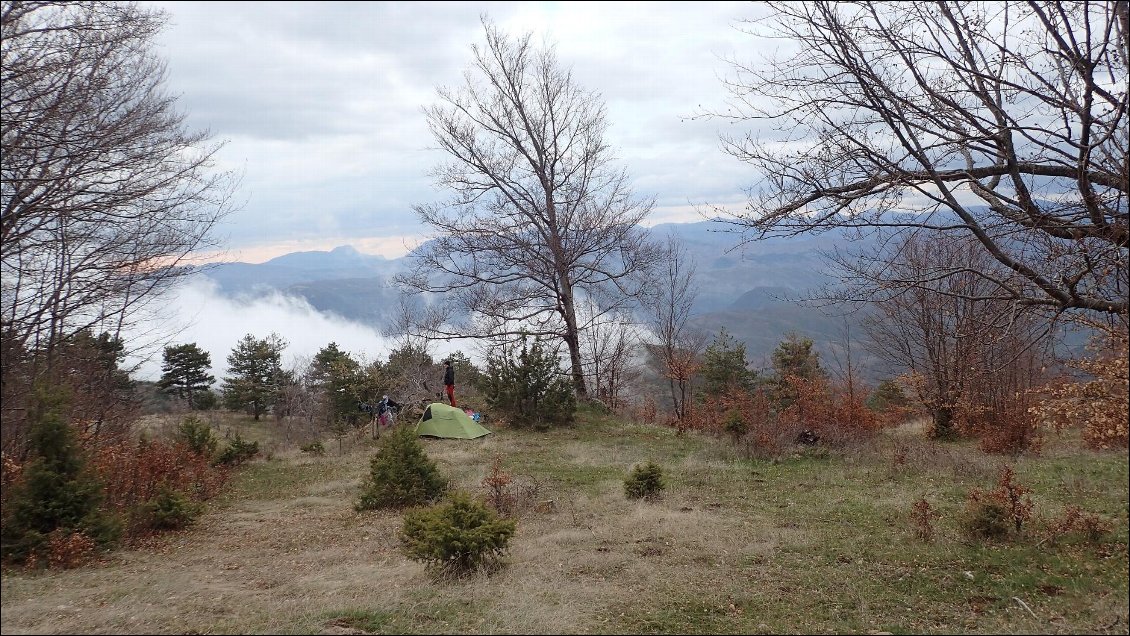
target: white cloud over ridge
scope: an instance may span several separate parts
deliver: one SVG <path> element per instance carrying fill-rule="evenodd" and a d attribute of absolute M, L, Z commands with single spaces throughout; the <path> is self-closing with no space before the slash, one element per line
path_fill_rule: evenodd
<path fill-rule="evenodd" d="M 283 367 L 288 368 L 297 362 L 308 359 L 332 341 L 359 361 L 384 360 L 393 346 L 392 340 L 378 333 L 374 328 L 318 311 L 304 299 L 276 292 L 262 297 L 237 299 L 221 295 L 212 280 L 201 277 L 195 277 L 170 293 L 159 319 L 170 345 L 193 343 L 211 355 L 212 373 L 217 379 L 217 387 L 227 371 L 227 357 L 240 340 L 249 333 L 258 338 L 263 338 L 274 332 L 289 343 L 283 353 Z M 140 365 L 132 376 L 139 380 L 157 380 L 161 373 L 161 353 L 159 349 L 149 360 L 134 359 L 128 362 Z"/>

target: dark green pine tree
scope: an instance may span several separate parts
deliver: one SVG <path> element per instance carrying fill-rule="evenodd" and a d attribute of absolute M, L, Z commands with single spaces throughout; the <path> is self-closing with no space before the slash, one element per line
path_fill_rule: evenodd
<path fill-rule="evenodd" d="M 783 379 L 790 376 L 794 376 L 807 380 L 811 380 L 823 377 L 825 373 L 819 362 L 818 352 L 813 351 L 814 344 L 812 340 L 790 332 L 772 353 L 773 366 L 779 379 Z"/>
<path fill-rule="evenodd" d="M 307 376 L 307 384 L 319 393 L 324 406 L 327 423 L 332 426 L 339 425 L 347 426 L 355 425 L 359 417 L 358 402 L 362 400 L 362 395 L 365 378 L 360 364 L 347 353 L 339 348 L 334 341 L 315 354 Z"/>
<path fill-rule="evenodd" d="M 84 458 L 72 431 L 63 418 L 65 400 L 56 392 L 39 391 L 33 410 L 29 435 L 31 456 L 21 480 L 12 489 L 4 508 L 5 519 L 0 536 L 0 552 L 5 563 L 23 563 L 34 554 L 43 555 L 51 535 L 55 531 L 82 532 L 102 548 L 111 545 L 120 535 L 120 525 L 116 519 L 100 509 L 103 496 L 103 485 L 86 470 Z"/>
<path fill-rule="evenodd" d="M 163 372 L 158 384 L 161 390 L 183 400 L 192 408 L 199 408 L 208 402 L 201 397 L 206 394 L 216 379 L 208 373 L 211 366 L 210 354 L 193 343 L 174 346 L 164 348 Z"/>
<path fill-rule="evenodd" d="M 257 421 L 277 400 L 281 383 L 285 378 L 281 365 L 281 354 L 287 343 L 278 334 L 272 334 L 264 339 L 257 339 L 248 333 L 237 345 L 227 359 L 229 376 L 224 379 L 223 393 L 225 405 L 234 410 L 248 410 Z"/>
<path fill-rule="evenodd" d="M 739 342 L 723 328 L 703 354 L 703 362 L 700 372 L 704 382 L 703 390 L 706 395 L 717 396 L 732 390 L 748 391 L 754 389 L 758 381 L 757 372 L 749 369 L 746 357 L 746 347 L 744 343 Z"/>
<path fill-rule="evenodd" d="M 440 474 L 437 466 L 427 455 L 420 443 L 413 427 L 402 426 L 394 428 L 392 434 L 387 436 L 376 454 L 371 461 L 370 474 L 363 486 L 361 497 L 355 507 L 358 511 L 385 508 L 397 508 L 425 504 L 441 496 L 447 490 L 447 483 Z"/>
<path fill-rule="evenodd" d="M 544 349 L 536 338 L 530 347 L 524 339 L 521 348 L 517 352 L 506 346 L 497 355 L 489 356 L 487 374 L 483 382 L 487 403 L 515 426 L 533 426 L 539 428 L 572 424 L 575 417 L 576 401 L 572 381 L 561 368 L 558 356 Z"/>
<path fill-rule="evenodd" d="M 813 340 L 790 332 L 772 353 L 773 366 L 776 376 L 772 382 L 774 401 L 779 408 L 786 408 L 795 402 L 799 397 L 793 381 L 797 379 L 810 382 L 827 376 L 820 364 L 817 352 L 813 351 Z"/>

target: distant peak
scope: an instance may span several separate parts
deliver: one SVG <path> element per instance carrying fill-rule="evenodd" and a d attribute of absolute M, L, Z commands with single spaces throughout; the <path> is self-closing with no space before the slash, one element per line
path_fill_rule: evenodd
<path fill-rule="evenodd" d="M 342 245 L 344 246 L 339 246 L 330 251 L 331 254 L 344 255 L 358 255 L 359 253 L 353 246 L 349 245 Z"/>

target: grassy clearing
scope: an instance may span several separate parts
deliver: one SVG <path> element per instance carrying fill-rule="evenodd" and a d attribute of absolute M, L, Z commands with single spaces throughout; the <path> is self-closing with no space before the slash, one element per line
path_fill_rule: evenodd
<path fill-rule="evenodd" d="M 505 430 L 475 441 L 424 440 L 426 450 L 456 487 L 476 493 L 496 454 L 515 478 L 540 483 L 543 506 L 523 514 L 504 569 L 460 580 L 436 581 L 399 552 L 399 513 L 355 513 L 352 507 L 375 447 L 367 440 L 328 441 L 326 456 L 309 457 L 272 438 L 272 422 L 235 422 L 244 438 L 272 444 L 271 458 L 249 463 L 193 529 L 164 537 L 145 549 L 122 550 L 95 567 L 43 574 L 3 574 L 3 633 L 308 633 L 358 630 L 374 633 L 803 633 L 887 631 L 895 633 L 1127 633 L 1128 455 L 1086 453 L 1070 439 L 1051 439 L 1044 456 L 1013 461 L 1018 481 L 1032 488 L 1036 516 L 1018 541 L 986 545 L 964 538 L 958 524 L 970 487 L 991 488 L 1004 459 L 984 456 L 969 444 L 934 444 L 914 430 L 891 431 L 870 445 L 836 452 L 806 452 L 776 462 L 740 459 L 727 442 L 587 413 L 574 428 L 545 432 Z M 1077 539 L 1046 541 L 1042 529 L 1070 503 L 1104 515 L 1114 524 L 1114 533 L 1094 545 Z M 622 482 L 634 465 L 650 460 L 660 463 L 668 480 L 666 495 L 656 503 L 627 501 Z M 911 504 L 922 496 L 940 513 L 933 542 L 918 540 L 910 520 Z"/>

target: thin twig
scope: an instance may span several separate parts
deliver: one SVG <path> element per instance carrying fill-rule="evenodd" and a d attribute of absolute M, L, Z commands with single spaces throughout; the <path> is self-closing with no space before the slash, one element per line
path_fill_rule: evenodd
<path fill-rule="evenodd" d="M 1013 596 L 1013 599 L 1022 606 L 1026 610 L 1027 610 L 1030 615 L 1037 620 L 1039 620 L 1039 618 L 1032 610 L 1023 600 L 1018 597 Z"/>

